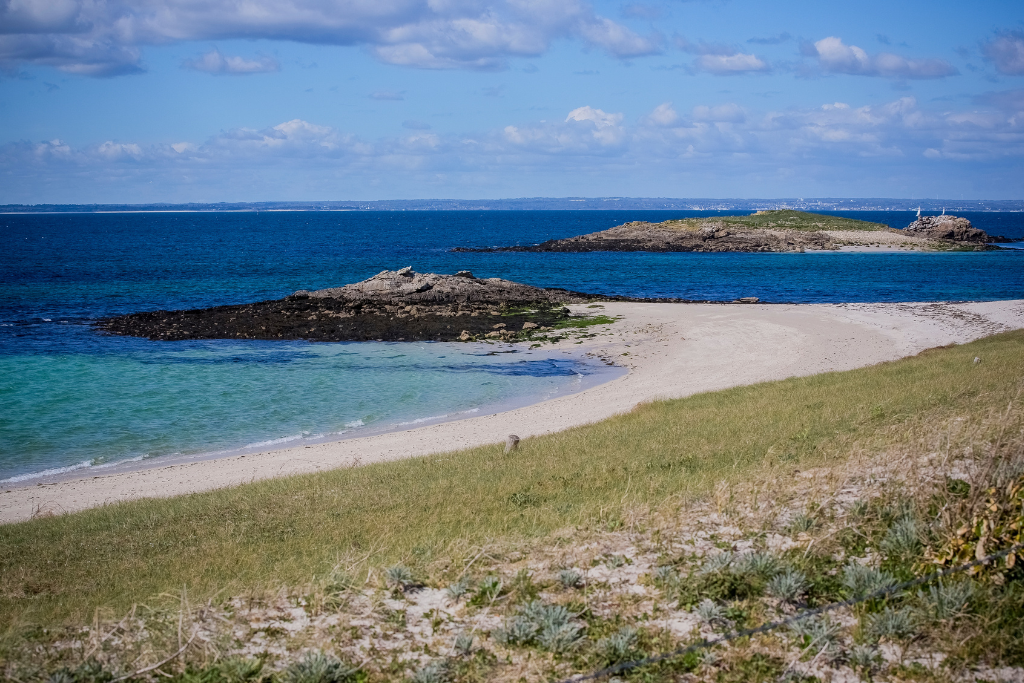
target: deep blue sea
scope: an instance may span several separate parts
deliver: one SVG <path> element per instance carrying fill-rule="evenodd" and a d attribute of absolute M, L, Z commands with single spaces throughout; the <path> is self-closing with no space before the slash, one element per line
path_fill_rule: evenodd
<path fill-rule="evenodd" d="M 482 413 L 570 392 L 610 377 L 616 371 L 568 354 L 477 344 L 407 343 L 321 343 L 241 341 L 161 342 L 100 335 L 89 325 L 95 318 L 142 310 L 192 308 L 279 298 L 300 289 L 316 289 L 359 281 L 383 270 L 412 266 L 416 271 L 452 273 L 465 268 L 477 275 L 596 293 L 717 300 L 756 296 L 767 302 L 839 302 L 1024 299 L 1024 251 L 952 253 L 661 254 L 641 253 L 538 254 L 532 253 L 450 253 L 451 247 L 527 244 L 605 229 L 628 221 L 723 213 L 666 211 L 483 211 L 479 212 L 309 212 L 68 214 L 0 215 L 0 483 L 30 482 L 39 472 L 94 467 L 132 460 L 198 455 L 338 438 Z M 979 228 L 1010 237 L 1024 237 L 1023 213 L 963 213 Z M 844 216 L 904 226 L 914 219 L 911 212 L 842 212 Z"/>

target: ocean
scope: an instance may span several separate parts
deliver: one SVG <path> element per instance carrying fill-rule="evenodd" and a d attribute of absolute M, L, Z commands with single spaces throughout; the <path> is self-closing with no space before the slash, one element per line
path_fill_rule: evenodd
<path fill-rule="evenodd" d="M 410 266 L 421 272 L 472 271 L 477 277 L 502 277 L 534 285 L 595 293 L 724 301 L 752 295 L 766 302 L 856 302 L 1024 299 L 1024 250 L 954 253 L 671 254 L 635 253 L 450 253 L 452 248 L 534 243 L 604 229 L 629 221 L 730 213 L 682 211 L 459 211 L 455 212 L 308 212 L 41 214 L 0 216 L 0 484 L 30 484 L 40 476 L 107 467 L 127 461 L 198 457 L 350 437 L 496 411 L 570 393 L 614 377 L 622 372 L 576 354 L 498 345 L 437 343 L 323 343 L 244 341 L 157 342 L 99 334 L 90 324 L 97 318 L 136 311 L 193 308 L 279 298 L 300 289 L 318 289 L 362 280 L 384 270 Z M 960 213 L 991 234 L 1024 238 L 1024 213 Z M 913 212 L 847 212 L 840 215 L 903 227 L 914 219 Z"/>

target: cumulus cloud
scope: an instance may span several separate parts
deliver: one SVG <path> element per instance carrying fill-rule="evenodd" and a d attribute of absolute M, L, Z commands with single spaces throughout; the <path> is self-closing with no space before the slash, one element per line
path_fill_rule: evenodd
<path fill-rule="evenodd" d="M 284 3 L 273 0 L 251 0 L 245 3 L 223 0 L 198 3 L 187 0 L 21 0 L 0 4 L 0 67 L 10 70 L 24 63 L 46 64 L 71 73 L 106 76 L 142 71 L 140 47 L 196 40 L 256 39 L 285 40 L 318 44 L 363 46 L 383 62 L 422 68 L 501 69 L 510 57 L 532 57 L 544 53 L 555 39 L 575 38 L 617 57 L 633 57 L 658 52 L 658 36 L 642 36 L 615 21 L 599 15 L 583 0 L 468 0 L 440 2 L 436 0 L 307 0 Z M 255 68 L 247 59 L 225 57 L 221 73 L 240 73 Z M 213 55 L 209 68 L 215 68 L 219 62 Z M 208 55 L 195 61 L 201 68 Z"/>
<path fill-rule="evenodd" d="M 939 59 L 908 59 L 893 53 L 883 52 L 872 56 L 856 45 L 846 45 L 840 37 L 831 36 L 815 42 L 804 51 L 817 58 L 820 68 L 826 72 L 905 79 L 923 79 L 940 78 L 959 74 L 958 70 L 946 61 Z"/>
<path fill-rule="evenodd" d="M 541 122 L 518 126 L 510 125 L 503 128 L 498 143 L 519 152 L 548 155 L 602 155 L 617 154 L 626 138 L 626 129 L 623 125 L 623 114 L 606 112 L 598 108 L 583 106 L 570 111 L 563 122 Z"/>
<path fill-rule="evenodd" d="M 214 74 L 222 74 L 243 75 L 278 71 L 281 65 L 275 60 L 268 57 L 262 57 L 256 60 L 251 60 L 238 56 L 225 56 L 216 48 L 194 59 L 185 60 L 182 65 L 184 68 Z"/>
<path fill-rule="evenodd" d="M 982 44 L 982 51 L 985 57 L 994 64 L 999 72 L 1008 75 L 1024 75 L 1024 31 L 1018 30 L 1000 32 L 992 39 Z"/>

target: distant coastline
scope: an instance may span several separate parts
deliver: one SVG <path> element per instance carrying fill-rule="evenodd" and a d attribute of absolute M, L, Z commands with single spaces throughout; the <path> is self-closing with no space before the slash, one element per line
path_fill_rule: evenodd
<path fill-rule="evenodd" d="M 533 211 L 558 210 L 574 211 L 627 210 L 746 211 L 785 209 L 812 211 L 916 211 L 920 208 L 924 212 L 959 211 L 982 212 L 1024 212 L 1024 200 L 899 199 L 895 198 L 801 198 L 751 199 L 598 197 L 594 198 L 565 197 L 559 198 L 459 199 L 428 199 L 349 201 L 344 200 L 318 201 L 155 203 L 133 204 L 102 203 L 90 204 L 0 204 L 0 214 L 235 212 L 287 211 L 337 212 L 360 211 Z"/>

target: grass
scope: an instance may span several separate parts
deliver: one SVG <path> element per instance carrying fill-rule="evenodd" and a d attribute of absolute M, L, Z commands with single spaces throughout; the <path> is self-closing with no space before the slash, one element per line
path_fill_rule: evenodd
<path fill-rule="evenodd" d="M 400 564 L 414 575 L 444 571 L 474 554 L 479 545 L 501 539 L 534 539 L 571 526 L 613 528 L 628 505 L 652 508 L 721 491 L 723 487 L 781 471 L 834 461 L 856 449 L 879 450 L 899 441 L 903 425 L 911 421 L 940 422 L 962 413 L 979 414 L 1003 408 L 1017 397 L 1024 372 L 1024 333 L 1014 332 L 859 370 L 792 379 L 642 405 L 628 414 L 561 433 L 522 441 L 515 455 L 503 457 L 500 445 L 355 468 L 253 483 L 229 489 L 168 499 L 121 503 L 79 513 L 0 527 L 0 623 L 8 624 L 8 636 L 29 627 L 88 622 L 100 610 L 119 613 L 168 593 L 181 597 L 184 586 L 192 602 L 326 577 L 339 565 L 377 571 Z"/>
<path fill-rule="evenodd" d="M 883 224 L 793 210 L 768 210 L 744 216 L 725 216 L 706 218 L 693 218 L 663 222 L 661 226 L 683 230 L 696 230 L 705 225 L 713 224 L 742 229 L 767 229 L 809 231 L 832 230 L 855 231 L 874 231 L 889 230 L 889 226 Z"/>

